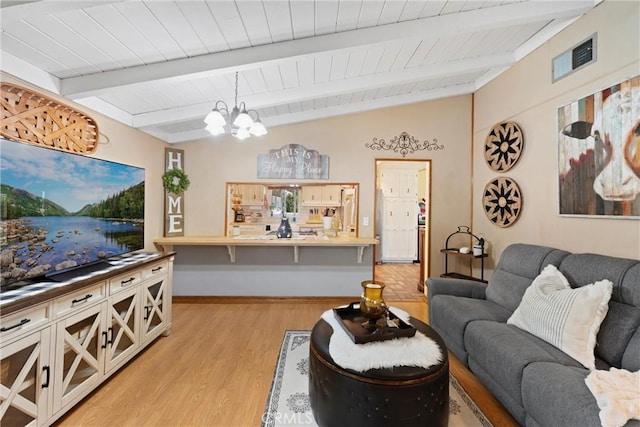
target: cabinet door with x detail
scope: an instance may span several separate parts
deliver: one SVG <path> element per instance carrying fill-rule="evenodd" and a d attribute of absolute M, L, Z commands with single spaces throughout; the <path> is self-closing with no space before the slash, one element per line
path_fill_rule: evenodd
<path fill-rule="evenodd" d="M 106 302 L 86 309 L 57 323 L 54 386 L 54 412 L 70 404 L 74 404 L 87 394 L 100 382 L 103 371 L 105 349 L 107 345 L 107 337 L 105 322 Z"/>
<path fill-rule="evenodd" d="M 140 314 L 139 291 L 137 287 L 123 292 L 117 293 L 115 297 L 110 298 L 109 310 L 110 314 L 106 331 L 107 335 L 106 358 L 105 372 L 107 373 L 113 368 L 117 367 L 128 360 L 134 353 L 138 346 L 139 342 L 139 324 Z"/>
<path fill-rule="evenodd" d="M 50 369 L 50 353 L 49 349 L 50 328 L 35 332 L 0 348 L 0 426 L 37 426 L 48 416 L 48 400 L 51 370 Z"/>
<path fill-rule="evenodd" d="M 159 336 L 165 330 L 164 326 L 167 320 L 168 303 L 166 302 L 167 290 L 167 275 L 152 278 L 142 285 L 142 307 L 143 311 L 142 332 L 142 341 L 145 342 L 152 340 Z"/>

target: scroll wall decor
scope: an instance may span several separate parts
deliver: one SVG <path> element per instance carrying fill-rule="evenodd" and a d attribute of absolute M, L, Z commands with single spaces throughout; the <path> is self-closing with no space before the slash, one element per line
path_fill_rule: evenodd
<path fill-rule="evenodd" d="M 396 153 L 400 153 L 405 158 L 407 154 L 425 150 L 430 151 L 444 149 L 444 146 L 438 144 L 437 139 L 433 138 L 433 142 L 429 142 L 428 140 L 421 142 L 406 132 L 402 132 L 401 134 L 396 136 L 387 142 L 383 139 L 373 138 L 372 143 L 366 143 L 365 147 L 374 150 L 383 150 L 392 151 Z"/>
<path fill-rule="evenodd" d="M 2 111 L 2 124 L 0 128 L 0 134 L 7 138 L 69 152 L 84 154 L 91 154 L 96 150 L 99 136 L 97 123 L 89 116 L 71 107 L 58 102 L 54 99 L 19 86 L 7 83 L 2 83 L 0 89 L 2 97 L 1 103 Z"/>

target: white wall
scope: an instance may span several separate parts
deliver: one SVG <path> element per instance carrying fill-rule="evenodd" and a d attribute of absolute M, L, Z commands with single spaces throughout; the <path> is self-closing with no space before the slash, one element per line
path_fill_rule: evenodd
<path fill-rule="evenodd" d="M 552 246 L 575 252 L 593 252 L 623 257 L 640 258 L 640 220 L 622 219 L 560 217 L 558 213 L 557 126 L 557 108 L 619 82 L 640 74 L 640 3 L 607 0 L 491 82 L 476 92 L 474 105 L 473 210 L 474 232 L 486 238 L 491 246 L 492 260 L 497 260 L 505 247 L 513 242 L 524 242 Z M 502 229 L 492 224 L 482 210 L 482 192 L 487 182 L 499 174 L 513 178 L 519 185 L 523 195 L 523 208 L 521 216 L 513 226 Z M 516 121 L 524 132 L 525 144 L 520 161 L 504 175 L 494 172 L 485 163 L 483 151 L 484 141 L 492 126 L 506 120 Z M 597 62 L 552 84 L 551 79 L 551 62 L 554 57 L 597 32 Z"/>

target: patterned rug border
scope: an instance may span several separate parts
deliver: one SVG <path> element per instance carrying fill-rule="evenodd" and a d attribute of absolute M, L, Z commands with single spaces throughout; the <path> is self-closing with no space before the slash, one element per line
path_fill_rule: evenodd
<path fill-rule="evenodd" d="M 305 343 L 309 342 L 311 330 L 285 330 L 275 366 L 269 394 L 266 403 L 262 418 L 262 427 L 272 427 L 276 425 L 276 416 L 273 414 L 280 414 L 278 407 L 279 399 L 283 384 L 283 380 L 289 347 L 291 340 L 296 338 L 303 334 L 305 335 L 297 343 L 296 347 Z M 490 422 L 453 375 L 449 373 L 450 386 L 454 388 L 469 409 L 474 415 L 482 426 L 487 427 L 493 427 Z M 299 414 L 296 425 L 315 425 L 315 421 L 310 413 Z M 306 367 L 308 370 L 308 361 Z"/>

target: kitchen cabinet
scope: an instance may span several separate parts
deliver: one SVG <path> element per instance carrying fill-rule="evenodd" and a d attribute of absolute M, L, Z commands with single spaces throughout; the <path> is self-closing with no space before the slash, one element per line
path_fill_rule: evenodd
<path fill-rule="evenodd" d="M 384 169 L 379 173 L 380 187 L 385 197 L 402 197 L 413 198 L 413 200 L 417 200 L 418 190 L 418 185 L 417 172 L 409 169 Z"/>
<path fill-rule="evenodd" d="M 341 186 L 337 185 L 326 185 L 322 187 L 322 195 L 321 193 L 323 205 L 330 206 L 340 206 L 342 201 L 342 190 Z"/>
<path fill-rule="evenodd" d="M 342 187 L 339 185 L 320 185 L 316 186 L 302 186 L 301 201 L 303 206 L 340 206 L 342 202 Z"/>
<path fill-rule="evenodd" d="M 48 425 L 52 423 L 92 391 L 162 333 L 168 334 L 171 324 L 171 285 L 173 258 L 145 262 L 123 274 L 111 273 L 99 280 L 87 282 L 85 286 L 54 298 L 38 305 L 14 312 L 1 318 L 2 348 L 2 397 L 0 422 L 3 426 Z"/>
<path fill-rule="evenodd" d="M 238 184 L 237 187 L 237 194 L 241 195 L 242 205 L 263 205 L 264 201 L 265 190 L 263 185 L 257 184 Z"/>
<path fill-rule="evenodd" d="M 301 190 L 301 201 L 302 205 L 307 206 L 318 206 L 322 205 L 322 186 L 303 186 Z"/>

